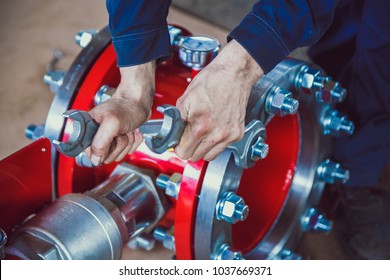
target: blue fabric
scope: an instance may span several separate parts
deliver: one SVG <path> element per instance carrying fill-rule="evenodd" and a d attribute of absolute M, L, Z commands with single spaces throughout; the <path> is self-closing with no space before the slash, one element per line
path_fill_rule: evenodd
<path fill-rule="evenodd" d="M 380 171 L 385 164 L 390 162 L 390 0 L 261 0 L 254 5 L 253 9 L 229 35 L 228 40 L 235 39 L 249 52 L 265 72 L 269 72 L 294 49 L 304 46 L 311 46 L 310 54 L 314 61 L 326 70 L 334 79 L 342 82 L 343 86 L 347 88 L 349 93 L 346 100 L 339 109 L 348 114 L 357 126 L 354 136 L 334 139 L 334 158 L 350 169 L 352 177 L 348 185 L 359 186 L 376 185 Z M 171 0 L 106 0 L 114 46 L 118 59 L 118 66 L 127 66 L 139 64 L 149 61 L 167 59 L 171 54 L 166 18 Z"/>
<path fill-rule="evenodd" d="M 390 1 L 376 0 L 355 0 L 352 4 L 338 7 L 335 20 L 327 32 L 318 43 L 311 48 L 310 53 L 313 60 L 324 68 L 326 72 L 339 81 L 349 90 L 346 101 L 338 109 L 347 114 L 354 122 L 356 126 L 355 133 L 350 137 L 335 138 L 334 142 L 333 155 L 336 160 L 341 162 L 351 170 L 351 178 L 347 185 L 356 186 L 371 186 L 376 185 L 382 168 L 386 164 L 390 163 L 390 18 Z"/>
<path fill-rule="evenodd" d="M 140 64 L 155 60 L 163 60 L 171 57 L 171 50 L 170 41 L 166 19 L 171 1 L 172 0 L 107 0 L 106 4 L 109 16 L 109 26 L 112 37 L 113 44 L 117 57 L 119 67 L 131 66 Z"/>

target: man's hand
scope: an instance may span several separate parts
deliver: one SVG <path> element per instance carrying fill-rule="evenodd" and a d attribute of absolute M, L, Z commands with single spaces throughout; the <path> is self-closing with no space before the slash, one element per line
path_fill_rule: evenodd
<path fill-rule="evenodd" d="M 93 140 L 91 147 L 86 150 L 87 155 L 90 156 L 93 165 L 97 166 L 103 163 L 109 163 L 122 160 L 127 154 L 135 151 L 142 141 L 143 137 L 137 128 L 145 122 L 150 117 L 155 87 L 155 61 L 140 65 L 120 68 L 121 77 L 121 81 L 114 95 L 107 101 L 94 108 L 89 112 L 93 119 L 98 122 L 100 126 Z"/>
<path fill-rule="evenodd" d="M 202 158 L 208 161 L 212 160 L 230 144 L 239 140 L 242 138 L 245 130 L 245 116 L 246 108 L 251 88 L 263 74 L 263 70 L 243 47 L 233 39 L 211 63 L 202 70 L 193 80 L 181 98 L 179 98 L 176 105 L 181 112 L 183 118 L 188 122 L 179 144 L 175 149 L 177 155 L 183 159 L 188 159 L 192 161 L 197 161 Z"/>

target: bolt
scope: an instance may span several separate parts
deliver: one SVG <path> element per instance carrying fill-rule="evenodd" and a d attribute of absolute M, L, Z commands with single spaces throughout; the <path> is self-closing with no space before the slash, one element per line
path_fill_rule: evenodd
<path fill-rule="evenodd" d="M 7 236 L 4 230 L 0 228 L 0 259 L 3 260 L 5 256 L 5 248 L 7 241 Z"/>
<path fill-rule="evenodd" d="M 348 135 L 352 135 L 355 127 L 353 122 L 349 120 L 348 119 L 346 115 L 341 114 L 336 110 L 328 110 L 324 115 L 323 119 L 322 120 L 323 134 L 326 135 L 339 136 Z"/>
<path fill-rule="evenodd" d="M 75 36 L 75 40 L 78 45 L 83 48 L 87 47 L 87 46 L 92 40 L 94 36 L 95 35 L 99 32 L 98 31 L 94 29 L 90 29 L 88 30 L 82 30 L 78 32 Z"/>
<path fill-rule="evenodd" d="M 142 234 L 132 239 L 127 243 L 127 246 L 131 249 L 135 250 L 139 248 L 149 251 L 153 250 L 155 246 L 155 240 L 148 234 Z"/>
<path fill-rule="evenodd" d="M 156 181 L 156 185 L 160 188 L 164 190 L 166 195 L 170 196 L 176 199 L 177 199 L 178 195 L 180 191 L 180 184 L 182 177 L 182 175 L 178 173 L 175 173 L 170 176 L 164 174 L 160 174 L 157 178 Z"/>
<path fill-rule="evenodd" d="M 178 43 L 182 37 L 182 30 L 176 27 L 172 26 L 168 26 L 168 29 L 170 37 L 170 41 L 172 46 L 177 46 L 178 44 Z"/>
<path fill-rule="evenodd" d="M 325 218 L 322 214 L 318 213 L 318 210 L 314 208 L 308 208 L 301 218 L 301 222 L 302 230 L 317 233 L 328 233 L 332 230 L 333 222 Z"/>
<path fill-rule="evenodd" d="M 239 221 L 244 221 L 247 217 L 249 213 L 249 207 L 245 203 L 244 199 L 232 192 L 225 192 L 221 197 L 217 203 L 216 208 L 216 218 L 219 220 L 223 220 L 231 224 L 233 224 Z"/>
<path fill-rule="evenodd" d="M 95 106 L 99 105 L 104 102 L 111 98 L 114 93 L 115 93 L 116 89 L 108 86 L 107 85 L 103 85 L 94 96 L 94 102 Z"/>
<path fill-rule="evenodd" d="M 165 248 L 170 250 L 175 251 L 175 240 L 174 236 L 170 234 L 168 229 L 164 227 L 158 227 L 154 230 L 153 235 L 154 239 L 161 242 Z"/>
<path fill-rule="evenodd" d="M 56 93 L 61 86 L 62 86 L 64 77 L 66 73 L 65 71 L 61 70 L 48 70 L 46 74 L 44 75 L 43 80 L 44 83 L 49 86 L 51 92 Z"/>
<path fill-rule="evenodd" d="M 347 93 L 346 89 L 342 88 L 339 83 L 330 79 L 325 82 L 325 83 L 321 90 L 318 90 L 315 94 L 316 101 L 320 103 L 329 103 L 342 102 L 345 98 Z"/>
<path fill-rule="evenodd" d="M 266 106 L 265 106 L 267 113 L 280 116 L 291 115 L 297 113 L 297 112 L 299 105 L 299 101 L 291 97 L 292 93 L 286 90 L 279 87 L 277 87 L 277 88 L 267 96 L 266 102 Z"/>
<path fill-rule="evenodd" d="M 350 177 L 350 171 L 344 168 L 339 164 L 328 159 L 321 163 L 317 169 L 317 173 L 320 180 L 324 181 L 330 184 L 335 184 L 333 183 L 338 182 L 344 184 L 348 181 Z"/>
<path fill-rule="evenodd" d="M 220 246 L 215 257 L 215 260 L 244 260 L 244 259 L 241 252 L 237 250 L 226 244 L 224 244 Z"/>
<path fill-rule="evenodd" d="M 269 145 L 265 143 L 263 138 L 261 137 L 260 136 L 252 147 L 251 152 L 251 160 L 256 161 L 260 160 L 258 159 L 263 159 L 267 157 L 269 150 Z"/>
<path fill-rule="evenodd" d="M 330 103 L 341 102 L 345 99 L 347 91 L 337 82 L 333 81 L 331 77 L 327 76 L 323 76 L 320 70 L 314 69 L 307 66 L 304 66 L 298 76 L 296 87 L 301 93 L 309 94 L 314 96 L 317 102 L 322 103 Z"/>
<path fill-rule="evenodd" d="M 280 253 L 273 259 L 278 260 L 300 260 L 303 258 L 300 255 L 290 250 L 286 249 L 282 249 Z"/>
<path fill-rule="evenodd" d="M 317 91 L 321 91 L 325 84 L 329 78 L 330 77 L 323 76 L 320 70 L 308 67 L 309 66 L 305 65 L 297 76 L 298 77 L 296 85 L 296 88 L 302 93 L 310 95 L 314 95 Z"/>
<path fill-rule="evenodd" d="M 36 125 L 30 124 L 25 130 L 25 135 L 28 139 L 35 140 L 36 140 L 44 136 L 44 132 L 45 126 L 43 125 Z"/>

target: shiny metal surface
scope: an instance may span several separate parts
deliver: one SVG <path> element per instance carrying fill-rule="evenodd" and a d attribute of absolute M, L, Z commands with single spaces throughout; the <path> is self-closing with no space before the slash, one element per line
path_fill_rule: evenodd
<path fill-rule="evenodd" d="M 199 70 L 201 69 L 215 58 L 220 48 L 220 44 L 218 40 L 214 38 L 205 36 L 189 36 L 185 37 L 182 37 L 178 43 L 179 49 L 179 56 L 184 65 Z"/>
<path fill-rule="evenodd" d="M 96 200 L 86 195 L 80 194 L 70 194 L 62 197 L 55 201 L 47 208 L 38 214 L 21 227 L 14 235 L 7 250 L 7 254 L 14 255 L 24 259 L 88 259 L 92 260 L 107 259 L 120 259 L 122 250 L 122 245 L 126 236 L 126 228 L 120 213 L 119 209 L 108 200 L 104 201 L 104 206 Z"/>
<path fill-rule="evenodd" d="M 298 112 L 301 131 L 301 141 L 297 166 L 289 193 L 284 206 L 277 219 L 264 237 L 257 245 L 244 255 L 244 259 L 267 259 L 280 258 L 281 254 L 285 255 L 286 248 L 293 247 L 302 232 L 301 225 L 301 217 L 309 206 L 314 205 L 318 202 L 325 183 L 317 178 L 317 167 L 329 154 L 329 138 L 321 135 L 318 116 L 329 107 L 318 103 L 312 98 L 298 93 L 295 87 L 296 76 L 305 64 L 301 61 L 287 60 L 279 64 L 276 68 L 261 79 L 252 90 L 252 94 L 247 109 L 247 121 L 258 118 L 268 124 L 272 117 L 265 109 L 266 96 L 275 90 L 275 86 L 291 91 L 296 99 L 300 101 L 301 105 Z M 229 190 L 235 192 L 239 183 L 242 172 L 237 166 L 232 165 L 233 158 L 231 158 L 224 152 L 215 160 L 209 163 L 200 195 L 195 232 L 195 258 L 200 259 L 217 258 L 221 247 L 225 244 L 231 247 L 231 224 L 221 223 L 215 219 L 213 206 L 217 203 L 222 194 Z M 288 259 L 295 258 L 284 256 Z"/>
<path fill-rule="evenodd" d="M 156 189 L 150 175 L 137 168 L 124 164 L 118 166 L 106 181 L 94 189 L 83 194 L 71 194 L 65 195 L 56 200 L 49 206 L 21 226 L 14 234 L 9 247 L 7 247 L 7 253 L 23 259 L 83 259 L 87 260 L 114 259 L 121 259 L 123 244 L 129 240 L 138 236 L 142 233 L 150 232 L 165 214 L 168 206 L 164 198 Z"/>
<path fill-rule="evenodd" d="M 234 159 L 230 152 L 224 151 L 214 160 L 209 163 L 203 182 L 202 188 L 199 197 L 199 203 L 196 218 L 195 232 L 194 249 L 196 259 L 215 259 L 219 253 L 220 247 L 224 244 L 231 246 L 232 242 L 231 229 L 231 224 L 221 221 L 216 218 L 216 206 L 220 198 L 224 193 L 229 191 L 235 193 L 238 187 L 243 170 L 235 164 Z"/>
<path fill-rule="evenodd" d="M 97 36 L 94 36 L 92 40 L 87 47 L 82 50 L 68 70 L 63 80 L 63 83 L 55 95 L 46 119 L 44 135 L 51 140 L 61 140 L 61 139 L 65 124 L 62 114 L 70 108 L 74 98 L 77 94 L 78 90 L 87 74 L 101 53 L 108 45 L 111 41 L 111 36 L 108 27 L 106 27 L 99 32 Z M 53 166 L 52 170 L 53 188 L 53 198 L 57 198 L 57 170 L 58 152 L 54 149 L 52 149 L 52 162 Z"/>
<path fill-rule="evenodd" d="M 69 139 L 65 142 L 61 142 L 55 139 L 52 142 L 55 148 L 61 153 L 67 156 L 72 157 L 76 157 L 92 144 L 93 139 L 99 127 L 99 124 L 93 120 L 89 113 L 83 111 L 75 110 L 69 110 L 62 114 L 66 118 L 73 120 L 73 131 Z"/>

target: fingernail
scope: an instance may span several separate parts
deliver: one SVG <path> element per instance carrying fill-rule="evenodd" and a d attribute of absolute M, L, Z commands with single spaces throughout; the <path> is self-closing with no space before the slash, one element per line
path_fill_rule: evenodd
<path fill-rule="evenodd" d="M 99 166 L 101 163 L 101 158 L 100 156 L 92 155 L 91 157 L 91 161 L 94 166 Z"/>

